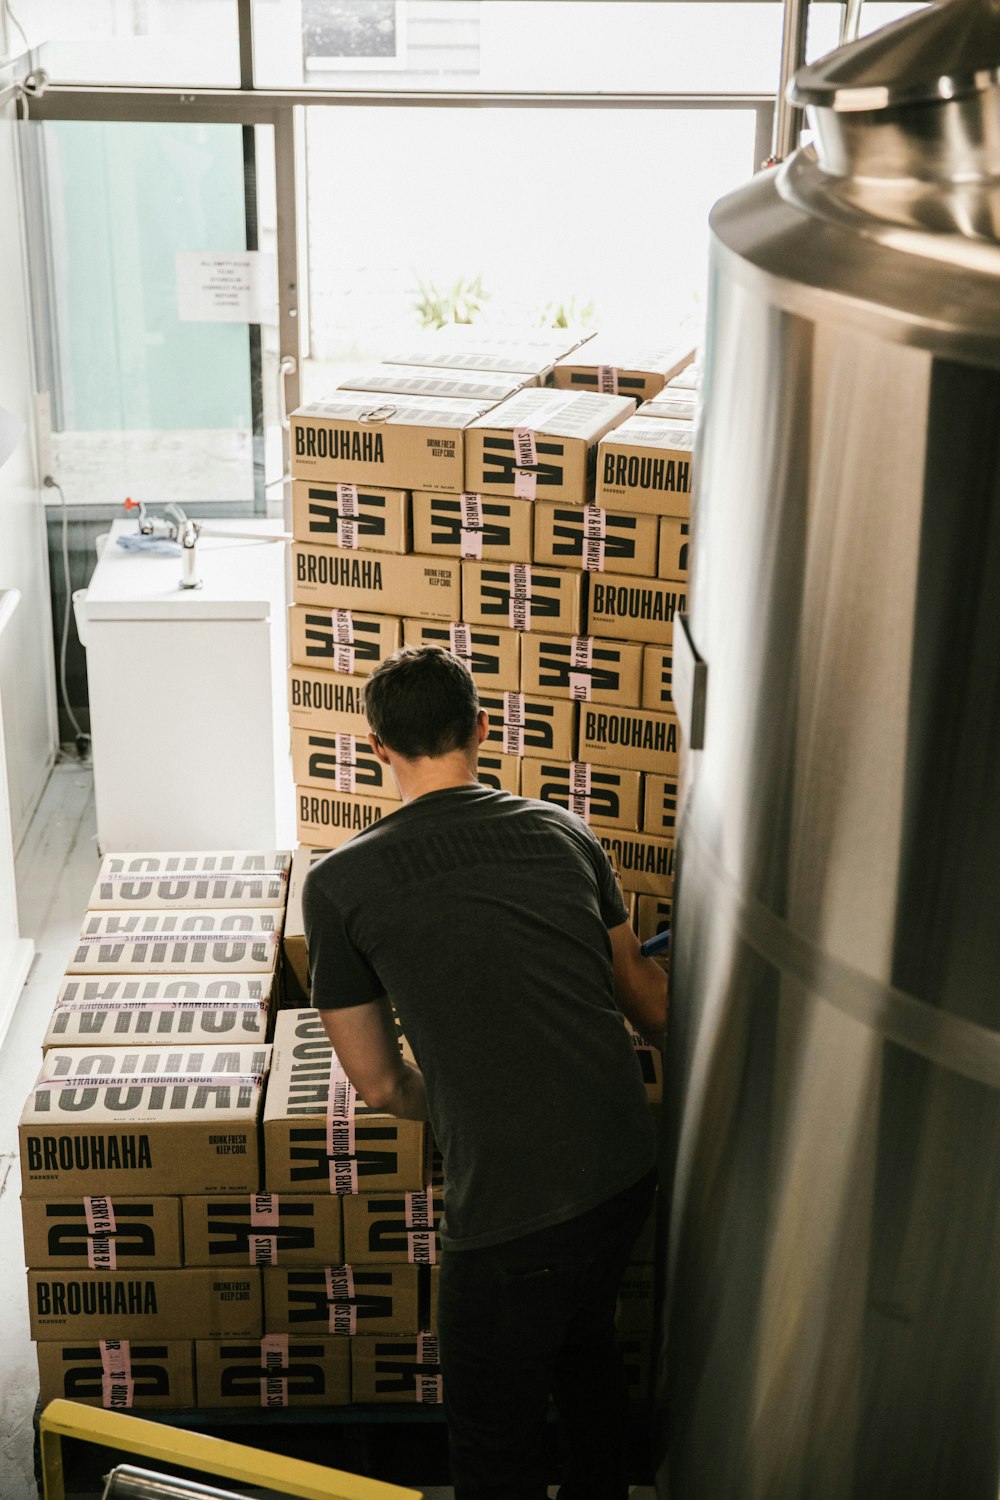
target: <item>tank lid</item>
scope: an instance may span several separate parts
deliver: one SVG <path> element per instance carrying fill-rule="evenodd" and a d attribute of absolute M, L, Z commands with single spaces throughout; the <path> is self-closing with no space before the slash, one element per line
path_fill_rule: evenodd
<path fill-rule="evenodd" d="M 788 99 L 797 105 L 831 109 L 839 112 L 876 111 L 902 105 L 951 100 L 996 87 L 1000 84 L 1000 0 L 945 0 L 898 20 L 798 71 L 788 87 Z"/>

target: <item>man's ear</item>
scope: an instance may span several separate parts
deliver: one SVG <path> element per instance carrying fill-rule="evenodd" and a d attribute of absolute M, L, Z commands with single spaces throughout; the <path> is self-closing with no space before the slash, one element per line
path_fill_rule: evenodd
<path fill-rule="evenodd" d="M 369 743 L 377 757 L 381 762 L 387 766 L 391 764 L 388 752 L 383 744 L 373 733 L 369 733 L 368 738 Z"/>
<path fill-rule="evenodd" d="M 490 723 L 488 713 L 484 710 L 480 708 L 477 718 L 477 745 L 481 745 L 486 738 L 489 732 Z"/>

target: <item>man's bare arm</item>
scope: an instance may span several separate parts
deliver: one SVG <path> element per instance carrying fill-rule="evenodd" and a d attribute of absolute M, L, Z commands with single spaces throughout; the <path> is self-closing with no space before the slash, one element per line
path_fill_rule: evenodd
<path fill-rule="evenodd" d="M 609 930 L 612 947 L 616 1003 L 635 1029 L 648 1043 L 662 1050 L 667 1018 L 667 979 L 664 971 L 655 960 L 643 957 L 635 933 L 627 921 Z"/>
<path fill-rule="evenodd" d="M 408 1119 L 423 1120 L 428 1119 L 426 1093 L 422 1073 L 400 1055 L 390 1002 L 384 998 L 347 1008 L 320 1010 L 325 1031 L 348 1077 L 360 1096 L 371 1108 Z"/>

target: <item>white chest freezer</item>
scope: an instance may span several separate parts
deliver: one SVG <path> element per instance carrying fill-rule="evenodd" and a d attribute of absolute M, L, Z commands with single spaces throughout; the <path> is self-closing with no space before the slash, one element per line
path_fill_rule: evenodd
<path fill-rule="evenodd" d="M 202 535 L 196 552 L 202 588 L 181 590 L 181 557 L 126 551 L 116 544 L 119 536 L 137 531 L 134 521 L 115 522 L 82 602 L 83 635 L 87 653 L 98 841 L 102 850 L 289 847 L 294 841 L 294 810 L 287 716 L 285 545 L 269 538 L 279 527 L 273 520 L 210 521 L 213 532 L 260 533 L 262 540 Z"/>

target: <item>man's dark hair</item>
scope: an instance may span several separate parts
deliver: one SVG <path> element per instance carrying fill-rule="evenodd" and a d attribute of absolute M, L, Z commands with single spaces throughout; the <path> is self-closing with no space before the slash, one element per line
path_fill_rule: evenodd
<path fill-rule="evenodd" d="M 408 759 L 441 756 L 470 744 L 474 737 L 480 704 L 473 677 L 462 661 L 440 646 L 403 647 L 384 660 L 369 677 L 365 689 L 365 710 L 373 734 L 384 745 Z"/>

